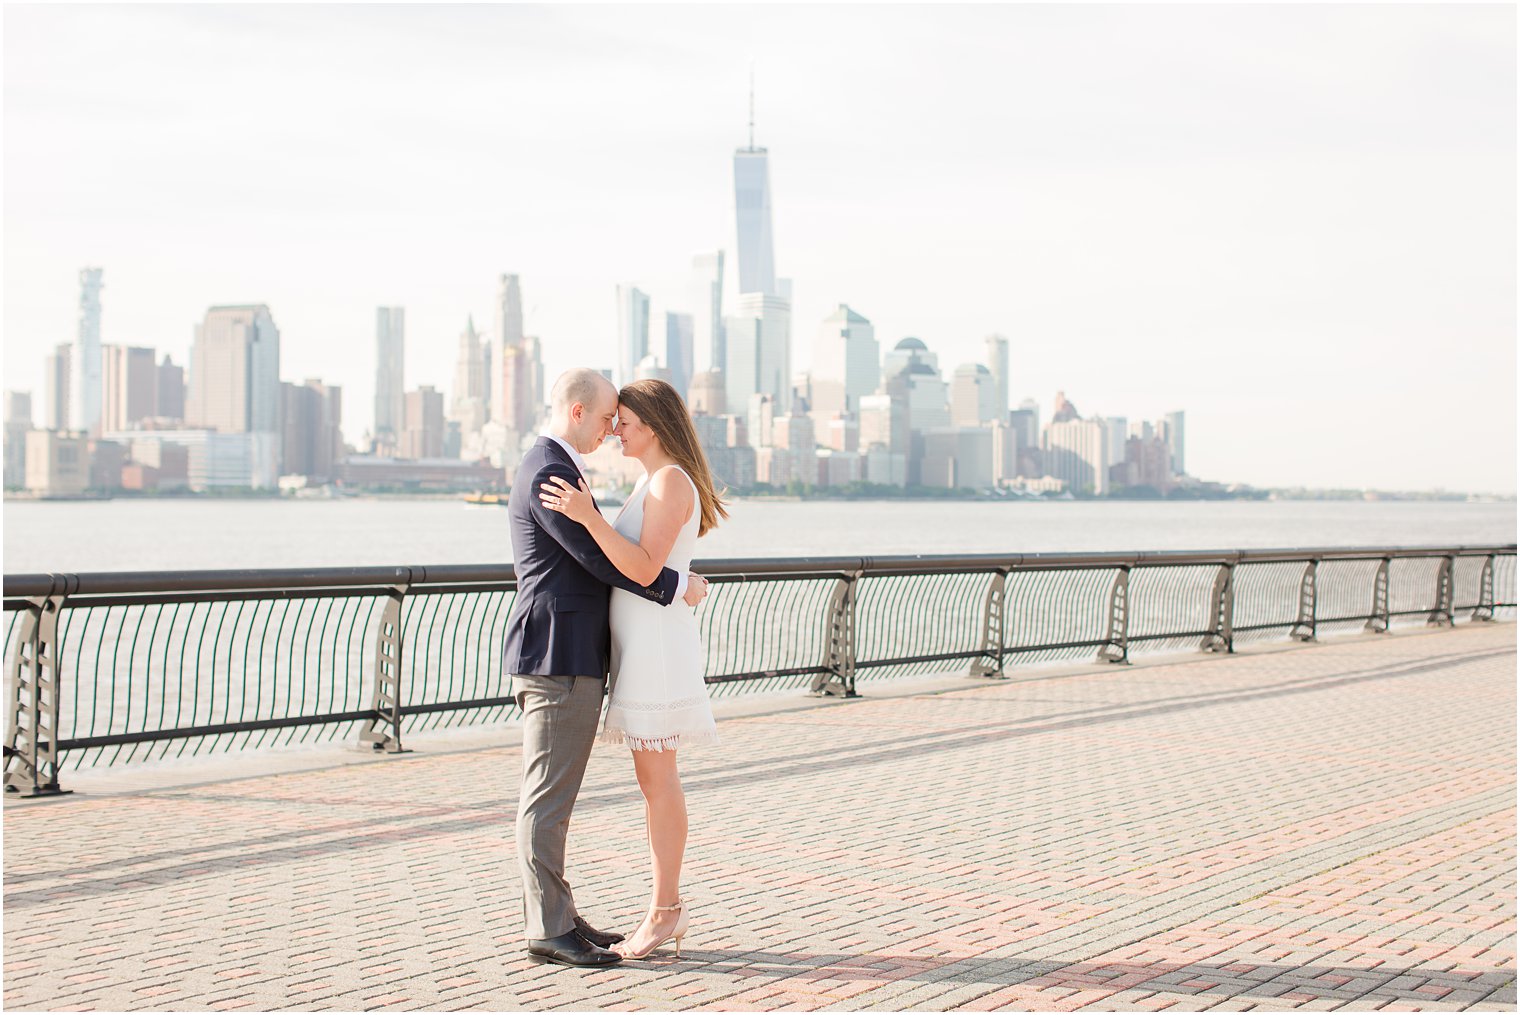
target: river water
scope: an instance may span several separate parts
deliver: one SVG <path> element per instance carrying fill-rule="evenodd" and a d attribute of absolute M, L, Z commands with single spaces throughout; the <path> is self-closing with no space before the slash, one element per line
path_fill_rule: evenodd
<path fill-rule="evenodd" d="M 740 501 L 731 505 L 731 518 L 699 543 L 698 558 L 735 557 L 1253 548 L 1273 547 L 1511 543 L 1517 539 L 1515 502 L 1218 501 L 1208 502 Z M 4 502 L 4 566 L 5 573 L 370 565 L 421 565 L 510 561 L 512 556 L 504 508 L 470 506 L 448 499 L 357 498 L 337 500 L 119 500 L 95 502 Z"/>

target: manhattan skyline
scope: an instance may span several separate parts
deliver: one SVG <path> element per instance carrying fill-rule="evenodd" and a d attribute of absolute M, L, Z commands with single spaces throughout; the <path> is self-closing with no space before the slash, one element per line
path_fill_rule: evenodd
<path fill-rule="evenodd" d="M 940 351 L 946 370 L 981 360 L 987 333 L 1008 335 L 1011 401 L 1065 391 L 1080 404 L 1150 418 L 1185 405 L 1190 417 L 1189 472 L 1253 485 L 1514 491 L 1514 13 L 1511 8 L 1268 8 L 686 9 L 657 35 L 648 9 L 10 9 L 6 42 L 6 388 L 41 392 L 43 356 L 77 332 L 78 269 L 104 266 L 101 342 L 154 346 L 183 363 L 195 326 L 212 304 L 267 303 L 281 327 L 283 375 L 344 385 L 351 442 L 371 424 L 375 307 L 407 308 L 406 387 L 449 389 L 465 317 L 487 320 L 496 277 L 522 276 L 526 332 L 541 337 L 546 371 L 615 365 L 614 285 L 635 283 L 666 310 L 690 312 L 692 254 L 721 248 L 735 265 L 731 154 L 748 143 L 748 57 L 756 61 L 756 146 L 769 149 L 776 274 L 793 280 L 792 369 L 808 369 L 817 325 L 841 303 L 870 317 L 884 348 L 911 334 Z M 228 54 L 246 56 L 247 77 L 182 84 Z M 903 76 L 887 57 L 911 43 L 927 69 Z M 438 81 L 390 80 L 392 62 L 441 72 Z M 825 74 L 826 39 L 853 43 Z M 48 62 L 66 42 L 84 55 L 64 67 Z"/>

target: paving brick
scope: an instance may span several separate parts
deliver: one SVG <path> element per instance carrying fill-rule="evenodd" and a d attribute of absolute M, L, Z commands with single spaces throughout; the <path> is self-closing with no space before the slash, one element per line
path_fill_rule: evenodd
<path fill-rule="evenodd" d="M 940 691 L 866 698 L 723 720 L 723 746 L 682 755 L 691 821 L 683 892 L 693 911 L 684 955 L 594 972 L 535 965 L 522 958 L 513 818 L 520 753 L 510 744 L 466 751 L 429 750 L 377 761 L 260 774 L 260 755 L 247 754 L 244 778 L 5 804 L 4 999 L 6 1008 L 132 1010 L 1133 1010 L 1514 1010 L 1515 987 L 1515 627 L 1498 623 L 1090 671 L 1053 671 Z M 597 748 L 574 816 L 569 875 L 592 922 L 628 930 L 649 901 L 642 809 L 625 752 Z"/>

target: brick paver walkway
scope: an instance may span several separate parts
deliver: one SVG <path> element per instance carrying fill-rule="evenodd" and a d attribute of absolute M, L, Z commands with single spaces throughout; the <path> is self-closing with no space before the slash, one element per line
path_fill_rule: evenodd
<path fill-rule="evenodd" d="M 249 755 L 250 777 L 151 791 L 7 802 L 4 817 L 4 1001 L 6 1008 L 877 1009 L 1514 1009 L 1516 627 L 1502 623 L 1093 671 L 1035 674 L 948 692 L 888 697 L 868 683 L 865 699 L 723 721 L 721 748 L 690 751 L 684 761 L 692 823 L 685 889 L 694 915 L 685 955 L 598 972 L 532 965 L 521 959 L 513 821 L 519 755 L 514 747 L 411 755 L 294 774 L 263 775 Z M 574 820 L 571 879 L 592 922 L 628 929 L 645 905 L 643 814 L 625 751 L 598 747 Z"/>

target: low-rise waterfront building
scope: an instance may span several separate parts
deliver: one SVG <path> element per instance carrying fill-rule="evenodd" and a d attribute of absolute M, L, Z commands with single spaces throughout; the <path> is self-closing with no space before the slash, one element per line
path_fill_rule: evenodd
<path fill-rule="evenodd" d="M 154 463 L 147 445 L 166 444 L 184 447 L 187 459 L 187 484 L 192 491 L 199 492 L 215 489 L 276 489 L 279 474 L 280 440 L 279 434 L 260 432 L 222 433 L 205 429 L 140 429 L 110 432 L 104 435 L 107 439 L 129 445 L 132 460 L 146 464 Z"/>
<path fill-rule="evenodd" d="M 338 468 L 338 480 L 346 487 L 361 489 L 440 491 L 486 489 L 499 489 L 508 485 L 505 469 L 486 462 L 467 462 L 440 458 L 408 459 L 361 456 L 348 456 Z"/>
<path fill-rule="evenodd" d="M 89 482 L 88 438 L 82 431 L 32 430 L 26 433 L 26 489 L 40 496 L 76 496 L 85 492 Z"/>
<path fill-rule="evenodd" d="M 986 490 L 994 486 L 992 430 L 984 427 L 942 427 L 928 430 L 922 434 L 923 452 L 919 467 L 919 483 L 924 486 L 952 489 Z"/>

